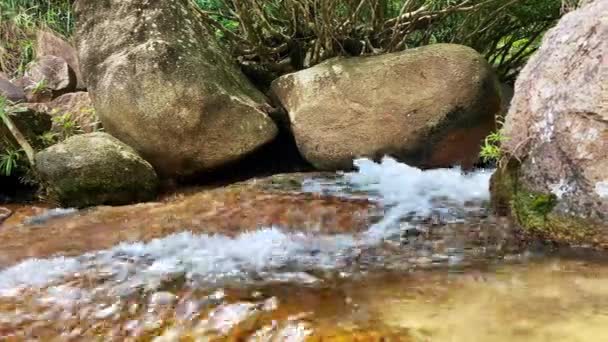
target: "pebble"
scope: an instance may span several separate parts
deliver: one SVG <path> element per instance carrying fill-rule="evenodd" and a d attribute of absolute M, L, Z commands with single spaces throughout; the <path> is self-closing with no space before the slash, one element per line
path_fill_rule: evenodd
<path fill-rule="evenodd" d="M 166 306 L 171 305 L 176 301 L 177 297 L 177 296 L 170 292 L 162 291 L 164 292 L 157 292 L 152 295 L 149 301 L 149 305 L 154 307 L 155 306 Z"/>
<path fill-rule="evenodd" d="M 115 303 L 110 306 L 95 313 L 94 316 L 97 319 L 102 319 L 100 320 L 106 319 L 112 316 L 118 312 L 120 308 L 120 306 L 119 305 Z"/>

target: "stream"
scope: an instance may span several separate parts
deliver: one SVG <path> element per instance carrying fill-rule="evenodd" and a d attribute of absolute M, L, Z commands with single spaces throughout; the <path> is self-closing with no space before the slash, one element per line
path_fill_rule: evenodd
<path fill-rule="evenodd" d="M 466 173 L 457 168 L 422 171 L 385 157 L 380 163 L 358 159 L 356 173 L 282 175 L 219 189 L 195 191 L 153 203 L 113 208 L 103 207 L 85 210 L 28 209 L 29 217 L 10 217 L 0 228 L 0 341 L 434 341 L 608 341 L 608 260 L 602 254 L 584 250 L 563 250 L 524 238 L 506 219 L 493 217 L 488 210 L 490 169 Z"/>

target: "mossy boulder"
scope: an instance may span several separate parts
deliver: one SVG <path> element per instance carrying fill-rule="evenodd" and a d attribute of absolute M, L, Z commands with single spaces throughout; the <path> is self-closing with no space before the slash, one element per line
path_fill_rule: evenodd
<path fill-rule="evenodd" d="M 547 32 L 539 49 L 522 71 L 515 85 L 515 92 L 502 132 L 505 138 L 502 145 L 505 158 L 498 172 L 493 176 L 492 187 L 494 206 L 497 212 L 511 214 L 526 231 L 552 241 L 574 245 L 589 245 L 608 249 L 608 108 L 605 104 L 608 69 L 604 67 L 606 51 L 608 51 L 608 25 L 604 15 L 608 10 L 608 1 L 593 1 L 564 16 L 556 27 Z"/>
<path fill-rule="evenodd" d="M 604 220 L 597 217 L 590 216 L 568 209 L 566 204 L 555 194 L 550 191 L 541 191 L 535 190 L 521 178 L 521 164 L 513 159 L 505 165 L 500 166 L 492 178 L 491 183 L 492 203 L 494 211 L 500 215 L 510 215 L 526 233 L 533 237 L 568 245 L 608 248 L 608 229 Z"/>
<path fill-rule="evenodd" d="M 133 149 L 106 133 L 99 132 L 74 136 L 59 144 L 54 145 L 36 154 L 35 158 L 37 171 L 48 190 L 51 197 L 59 201 L 62 205 L 70 207 L 84 207 L 98 205 L 118 205 L 151 200 L 155 198 L 158 186 L 158 178 L 152 166 L 138 155 Z"/>

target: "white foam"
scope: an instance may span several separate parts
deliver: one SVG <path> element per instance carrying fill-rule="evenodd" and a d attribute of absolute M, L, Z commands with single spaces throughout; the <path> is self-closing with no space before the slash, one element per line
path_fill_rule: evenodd
<path fill-rule="evenodd" d="M 68 275 L 76 272 L 81 269 L 81 264 L 73 258 L 58 257 L 49 259 L 29 259 L 14 266 L 0 272 L 0 296 L 13 294 L 17 290 L 27 287 L 43 287 Z"/>
<path fill-rule="evenodd" d="M 440 197 L 458 205 L 473 200 L 485 200 L 489 197 L 488 186 L 490 172 L 486 170 L 464 175 L 459 168 L 424 171 L 400 163 L 386 157 L 380 164 L 367 160 L 355 161 L 359 171 L 345 174 L 337 181 L 359 190 L 372 192 L 380 202 L 391 207 L 383 220 L 370 228 L 368 232 L 357 235 L 325 235 L 302 233 L 287 233 L 276 227 L 271 227 L 243 233 L 235 237 L 220 235 L 195 235 L 187 231 L 144 243 L 123 243 L 109 250 L 86 254 L 75 258 L 58 258 L 42 260 L 28 260 L 0 272 L 0 293 L 12 293 L 17 288 L 31 287 L 40 288 L 59 283 L 65 277 L 77 273 L 109 277 L 113 281 L 105 282 L 117 295 L 142 287 L 152 290 L 159 288 L 163 281 L 180 276 L 191 282 L 214 282 L 229 279 L 235 280 L 266 279 L 305 279 L 312 282 L 315 278 L 305 276 L 309 270 L 340 269 L 360 253 L 360 249 L 380 242 L 383 238 L 393 233 L 397 222 L 405 215 L 412 212 L 422 215 L 430 213 L 435 205 L 433 200 Z"/>
<path fill-rule="evenodd" d="M 379 164 L 368 159 L 361 159 L 355 160 L 354 164 L 358 171 L 344 174 L 344 180 L 356 191 L 364 191 L 375 195 L 378 201 L 390 208 L 382 221 L 371 227 L 367 234 L 371 241 L 378 241 L 391 234 L 392 230 L 398 228 L 396 224 L 399 220 L 408 215 L 427 216 L 434 210 L 438 208 L 438 200 L 455 207 L 461 207 L 467 202 L 477 202 L 489 200 L 489 183 L 493 170 L 478 170 L 474 172 L 465 173 L 459 168 L 423 170 L 400 163 L 391 157 L 385 157 Z M 321 190 L 335 193 L 344 191 L 345 187 L 324 187 L 324 183 L 320 182 L 316 186 L 308 184 L 310 189 Z"/>
<path fill-rule="evenodd" d="M 420 214 L 428 213 L 434 207 L 432 203 L 433 199 L 444 198 L 456 203 L 462 204 L 468 201 L 489 199 L 489 180 L 493 171 L 487 170 L 481 170 L 465 174 L 460 168 L 423 170 L 400 163 L 390 157 L 384 157 L 380 163 L 376 163 L 367 159 L 359 159 L 354 162 L 359 172 L 347 173 L 344 177 L 354 186 L 359 189 L 378 193 L 382 202 L 389 204 L 399 204 Z"/>

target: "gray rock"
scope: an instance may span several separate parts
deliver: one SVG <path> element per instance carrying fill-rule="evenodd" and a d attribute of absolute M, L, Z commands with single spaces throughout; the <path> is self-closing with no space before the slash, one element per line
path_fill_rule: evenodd
<path fill-rule="evenodd" d="M 2 207 L 0 207 L 0 225 L 14 213 L 10 210 L 10 209 Z"/>
<path fill-rule="evenodd" d="M 512 161 L 494 176 L 493 187 L 494 199 L 499 208 L 507 208 L 526 229 L 550 239 L 577 244 L 587 243 L 608 247 L 608 69 L 606 65 L 608 53 L 608 1 L 594 1 L 564 16 L 554 28 L 547 32 L 540 48 L 523 69 L 515 85 L 515 92 L 503 131 L 506 138 L 501 148 Z"/>
<path fill-rule="evenodd" d="M 0 96 L 2 96 L 9 100 L 9 101 L 17 103 L 18 102 L 25 102 L 26 98 L 24 91 L 19 87 L 11 82 L 8 78 L 3 75 L 0 75 Z"/>
<path fill-rule="evenodd" d="M 74 72 L 76 79 L 76 89 L 85 89 L 86 87 L 84 83 L 82 75 L 80 71 L 80 65 L 76 49 L 68 42 L 55 33 L 48 30 L 38 30 L 36 37 L 36 56 L 55 56 L 64 59 Z"/>

